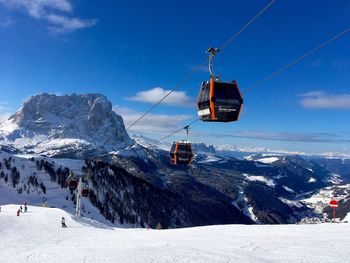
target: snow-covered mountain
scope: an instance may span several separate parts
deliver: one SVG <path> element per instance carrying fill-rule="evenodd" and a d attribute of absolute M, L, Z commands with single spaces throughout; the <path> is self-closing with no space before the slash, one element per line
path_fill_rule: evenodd
<path fill-rule="evenodd" d="M 67 175 L 72 171 L 88 175 L 89 197 L 84 199 L 87 214 L 108 222 L 144 226 L 148 220 L 149 211 L 152 211 L 152 228 L 159 223 L 164 227 L 171 228 L 200 225 L 241 223 L 250 224 L 270 224 L 295 223 L 306 217 L 324 217 L 314 212 L 314 206 L 308 206 L 300 197 L 306 199 L 324 188 L 340 184 L 349 173 L 348 162 L 343 162 L 338 176 L 334 175 L 339 167 L 335 161 L 323 163 L 293 155 L 278 153 L 245 154 L 244 158 L 239 159 L 222 153 L 225 148 L 217 148 L 200 143 L 194 143 L 195 159 L 190 166 L 174 166 L 169 163 L 169 151 L 171 144 L 139 136 L 130 139 L 125 130 L 122 118 L 112 111 L 111 103 L 103 95 L 93 94 L 62 96 L 41 94 L 32 97 L 7 121 L 0 125 L 0 196 L 6 196 L 10 199 L 0 199 L 1 204 L 26 200 L 38 204 L 45 197 L 52 206 L 59 207 L 71 212 L 74 206 L 74 194 L 67 189 Z M 349 207 L 346 201 L 340 219 L 344 220 Z"/>
<path fill-rule="evenodd" d="M 85 94 L 79 95 L 75 94 L 62 96 L 44 93 L 30 97 L 14 115 L 10 116 L 8 120 L 0 124 L 0 144 L 7 148 L 11 147 L 19 150 L 23 153 L 33 153 L 51 156 L 82 157 L 106 153 L 124 148 L 132 142 L 125 130 L 123 119 L 112 110 L 112 105 L 103 94 Z"/>

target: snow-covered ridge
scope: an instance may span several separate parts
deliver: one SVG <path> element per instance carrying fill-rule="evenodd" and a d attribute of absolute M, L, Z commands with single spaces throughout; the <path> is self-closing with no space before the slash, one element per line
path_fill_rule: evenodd
<path fill-rule="evenodd" d="M 49 155 L 59 155 L 68 151 L 73 151 L 78 150 L 87 152 L 92 151 L 107 152 L 124 148 L 132 142 L 125 130 L 123 119 L 112 110 L 112 105 L 103 94 L 76 94 L 60 96 L 52 94 L 43 93 L 29 98 L 17 112 L 6 121 L 0 124 L 0 144 L 5 145 L 11 145 L 25 152 L 35 153 Z"/>
<path fill-rule="evenodd" d="M 256 154 L 263 155 L 275 156 L 279 156 L 284 155 L 282 156 L 296 155 L 308 157 L 313 158 L 318 158 L 341 159 L 350 159 L 350 153 L 344 152 L 333 152 L 315 153 L 299 151 L 293 151 L 282 149 L 274 149 L 263 147 L 249 147 L 232 145 L 228 144 L 222 145 L 214 145 L 215 150 L 219 153 L 223 153 L 223 154 L 236 157 L 237 156 L 247 156 Z"/>

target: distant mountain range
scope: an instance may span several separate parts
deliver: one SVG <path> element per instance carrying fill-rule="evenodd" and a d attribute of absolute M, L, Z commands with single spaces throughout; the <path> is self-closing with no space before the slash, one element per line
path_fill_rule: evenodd
<path fill-rule="evenodd" d="M 131 139 L 125 130 L 122 118 L 112 111 L 111 103 L 102 94 L 90 94 L 61 96 L 49 94 L 39 94 L 28 99 L 19 110 L 0 126 L 0 204 L 28 200 L 32 203 L 40 204 L 42 198 L 46 198 L 49 205 L 73 211 L 75 193 L 67 190 L 67 178 L 70 172 L 87 175 L 89 179 L 84 183 L 91 189 L 88 198 L 84 198 L 84 216 L 116 224 L 145 226 L 149 223 L 153 227 L 159 224 L 166 228 L 214 224 L 244 223 L 249 224 L 272 224 L 321 221 L 329 218 L 327 203 L 331 197 L 339 197 L 342 209 L 340 220 L 347 217 L 350 188 L 347 184 L 350 178 L 350 161 L 344 158 L 326 158 L 289 153 L 273 152 L 267 149 L 256 151 L 228 146 L 216 146 L 194 143 L 195 158 L 193 164 L 186 166 L 174 166 L 169 163 L 169 152 L 170 144 L 156 141 L 143 136 L 136 136 Z"/>

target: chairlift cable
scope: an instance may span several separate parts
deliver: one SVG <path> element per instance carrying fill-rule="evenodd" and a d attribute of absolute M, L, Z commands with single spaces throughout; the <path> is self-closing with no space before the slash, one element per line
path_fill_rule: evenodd
<path fill-rule="evenodd" d="M 328 45 L 337 39 L 343 36 L 347 33 L 350 32 L 350 27 L 345 30 L 332 37 L 318 46 L 310 50 L 301 56 L 286 65 L 282 67 L 265 78 L 262 79 L 256 82 L 247 88 L 245 92 L 249 92 L 254 88 L 259 85 L 260 85 L 265 82 L 278 75 L 292 66 L 296 64 L 308 56 L 324 47 Z"/>
<path fill-rule="evenodd" d="M 175 131 L 170 134 L 165 136 L 158 140 L 161 141 L 168 138 L 169 137 L 170 137 L 175 134 L 181 131 L 187 127 L 189 128 L 192 125 L 200 120 L 199 118 L 196 119 L 187 125 Z"/>

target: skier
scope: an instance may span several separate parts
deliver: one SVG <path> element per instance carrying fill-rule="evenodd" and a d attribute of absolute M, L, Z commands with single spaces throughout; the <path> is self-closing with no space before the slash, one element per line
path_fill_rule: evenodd
<path fill-rule="evenodd" d="M 27 213 L 27 208 L 28 210 L 27 203 L 28 202 L 25 202 L 24 205 L 24 212 Z"/>
<path fill-rule="evenodd" d="M 42 207 L 46 207 L 46 199 L 45 196 L 42 200 Z"/>
<path fill-rule="evenodd" d="M 20 216 L 20 212 L 21 212 L 19 208 L 17 211 L 17 216 Z"/>
<path fill-rule="evenodd" d="M 62 217 L 62 227 L 65 228 L 67 227 L 65 223 L 65 219 L 66 218 Z"/>
<path fill-rule="evenodd" d="M 23 212 L 23 209 L 21 205 L 20 208 L 20 212 Z"/>

